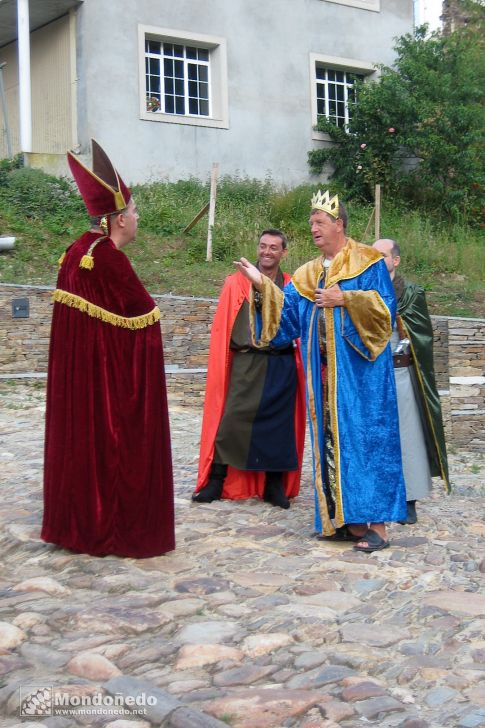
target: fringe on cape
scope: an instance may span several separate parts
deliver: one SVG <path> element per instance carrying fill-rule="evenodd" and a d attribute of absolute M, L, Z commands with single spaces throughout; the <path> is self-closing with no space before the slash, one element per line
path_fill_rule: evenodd
<path fill-rule="evenodd" d="M 74 294 L 64 291 L 60 289 L 56 289 L 53 294 L 54 301 L 77 309 L 82 312 L 112 325 L 134 330 L 145 328 L 156 323 L 160 320 L 160 310 L 155 305 L 154 309 L 146 314 L 134 317 L 127 317 L 112 313 Z"/>

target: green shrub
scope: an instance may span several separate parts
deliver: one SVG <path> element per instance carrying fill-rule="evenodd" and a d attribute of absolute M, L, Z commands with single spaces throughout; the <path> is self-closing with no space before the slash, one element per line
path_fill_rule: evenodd
<path fill-rule="evenodd" d="M 217 188 L 217 202 L 224 207 L 228 205 L 231 209 L 236 208 L 242 209 L 248 205 L 266 205 L 272 190 L 272 186 L 270 180 L 262 181 L 245 177 L 241 178 L 237 176 L 225 176 L 220 179 Z M 206 190 L 209 195 L 211 185 L 207 182 Z"/>
<path fill-rule="evenodd" d="M 154 234 L 170 235 L 180 233 L 190 222 L 207 200 L 205 200 L 204 184 L 198 180 L 190 179 L 175 183 L 159 182 L 134 187 L 133 192 L 140 215 L 140 229 Z"/>
<path fill-rule="evenodd" d="M 12 170 L 19 169 L 24 166 L 23 159 L 23 155 L 19 154 L 11 159 L 0 159 L 0 188 L 4 187 L 8 184 L 9 174 Z"/>
<path fill-rule="evenodd" d="M 81 198 L 73 189 L 69 181 L 51 176 L 38 169 L 24 168 L 10 170 L 5 185 L 0 188 L 0 196 L 16 211 L 31 220 L 42 220 L 51 231 L 62 234 L 71 224 L 73 219 L 81 215 L 86 216 L 85 208 Z"/>
<path fill-rule="evenodd" d="M 456 221 L 461 220 L 478 227 L 485 227 L 484 153 L 485 145 L 485 93 L 483 80 L 485 73 L 485 5 L 461 0 L 470 9 L 470 22 L 447 35 L 434 33 L 429 36 L 425 25 L 398 39 L 395 48 L 397 56 L 393 67 L 380 66 L 380 76 L 376 81 L 356 84 L 356 97 L 348 130 L 339 128 L 323 117 L 316 127 L 329 135 L 334 145 L 309 151 L 308 160 L 312 173 L 319 173 L 329 165 L 333 172 L 332 181 L 344 188 L 352 199 L 372 200 L 376 183 L 384 187 L 387 196 Z"/>

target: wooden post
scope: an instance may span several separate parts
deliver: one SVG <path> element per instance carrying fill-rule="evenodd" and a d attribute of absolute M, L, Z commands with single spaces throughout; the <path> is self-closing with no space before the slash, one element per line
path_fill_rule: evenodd
<path fill-rule="evenodd" d="M 190 231 L 195 225 L 204 215 L 209 209 L 210 205 L 210 203 L 206 203 L 203 208 L 199 211 L 189 224 L 183 229 L 182 233 L 186 233 Z"/>
<path fill-rule="evenodd" d="M 209 208 L 209 221 L 208 226 L 207 249 L 206 261 L 212 261 L 212 230 L 214 225 L 217 187 L 217 182 L 219 174 L 219 163 L 213 163 L 212 166 Z"/>
<path fill-rule="evenodd" d="M 371 228 L 372 223 L 374 219 L 375 211 L 375 207 L 374 207 L 371 212 L 366 228 L 362 238 L 362 242 L 366 242 L 367 238 L 368 235 Z"/>
<path fill-rule="evenodd" d="M 376 184 L 375 187 L 375 238 L 376 240 L 380 239 L 380 228 L 381 206 L 381 189 L 380 184 Z"/>

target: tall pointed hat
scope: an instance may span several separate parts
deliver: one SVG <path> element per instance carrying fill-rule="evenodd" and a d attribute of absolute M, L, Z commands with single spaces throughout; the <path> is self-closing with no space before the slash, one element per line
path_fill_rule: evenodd
<path fill-rule="evenodd" d="M 90 216 L 95 217 L 109 215 L 122 210 L 127 207 L 132 193 L 125 184 L 100 145 L 92 138 L 92 150 L 93 170 L 91 171 L 70 152 L 67 153 L 69 166 Z"/>

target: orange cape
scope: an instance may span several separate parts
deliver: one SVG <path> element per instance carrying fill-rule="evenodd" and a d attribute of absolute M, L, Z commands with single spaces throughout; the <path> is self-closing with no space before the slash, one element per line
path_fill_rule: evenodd
<path fill-rule="evenodd" d="M 239 272 L 229 276 L 225 281 L 214 318 L 211 332 L 205 400 L 201 436 L 198 478 L 196 492 L 200 490 L 207 482 L 214 455 L 214 448 L 216 436 L 223 413 L 229 385 L 233 353 L 230 349 L 231 334 L 236 317 L 244 300 L 249 301 L 250 285 L 248 280 Z M 299 345 L 295 354 L 298 382 L 295 409 L 295 433 L 299 467 L 297 471 L 284 473 L 285 492 L 288 498 L 297 496 L 299 491 L 305 432 L 305 380 Z M 265 479 L 265 472 L 242 471 L 229 466 L 223 489 L 222 497 L 235 500 L 257 496 L 263 498 Z M 291 279 L 291 275 L 283 273 L 285 286 Z"/>

